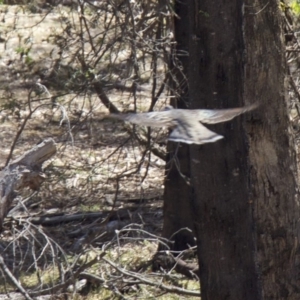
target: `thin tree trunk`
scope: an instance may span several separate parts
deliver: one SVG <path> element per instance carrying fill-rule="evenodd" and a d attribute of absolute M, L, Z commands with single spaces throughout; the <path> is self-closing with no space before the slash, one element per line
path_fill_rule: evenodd
<path fill-rule="evenodd" d="M 167 158 L 165 187 L 164 198 L 164 218 L 163 237 L 167 238 L 171 238 L 174 244 L 170 244 L 171 249 L 179 251 L 195 245 L 194 233 L 193 230 L 194 226 L 191 216 L 192 211 L 190 206 L 191 188 L 189 184 L 190 178 L 189 148 L 187 144 L 179 144 L 168 141 L 167 150 Z M 180 14 L 180 18 L 174 18 L 174 27 L 176 46 L 174 46 L 170 64 L 171 73 L 169 85 L 173 88 L 173 94 L 176 98 L 170 102 L 174 107 L 181 108 L 187 108 L 189 104 L 188 89 L 188 84 L 186 76 L 187 72 L 189 57 L 188 59 L 189 24 L 188 5 L 184 2 L 175 1 L 175 12 Z M 165 249 L 163 245 L 160 245 L 159 250 Z M 186 230 L 187 227 L 190 231 Z"/>

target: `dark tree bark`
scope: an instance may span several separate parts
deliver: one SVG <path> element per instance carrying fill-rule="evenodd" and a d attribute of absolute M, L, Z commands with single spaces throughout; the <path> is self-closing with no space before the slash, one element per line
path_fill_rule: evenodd
<path fill-rule="evenodd" d="M 190 199 L 191 195 L 190 176 L 190 165 L 189 146 L 186 144 L 168 143 L 167 147 L 166 168 L 166 175 L 164 195 L 164 225 L 162 235 L 167 238 L 171 238 L 173 244 L 171 246 L 172 250 L 180 251 L 189 247 L 195 245 L 193 229 L 194 227 L 193 223 Z M 170 62 L 170 66 L 171 74 L 169 83 L 173 90 L 173 94 L 176 98 L 170 102 L 174 107 L 181 108 L 188 108 L 189 104 L 187 72 L 188 64 L 189 60 L 188 55 L 189 51 L 188 47 L 189 35 L 188 26 L 190 18 L 186 1 L 175 2 L 175 13 L 180 14 L 180 18 L 174 18 L 174 29 L 176 44 L 172 50 L 172 56 Z M 163 250 L 164 246 L 160 245 L 159 250 Z M 191 230 L 181 230 L 186 228 Z"/>
<path fill-rule="evenodd" d="M 247 161 L 248 157 L 248 149 L 245 137 L 245 130 L 242 123 L 243 116 L 230 122 L 216 126 L 215 131 L 223 135 L 224 139 L 216 143 L 191 147 L 191 171 L 194 190 L 194 196 L 192 201 L 194 209 L 194 218 L 198 243 L 198 252 L 202 299 L 262 299 L 255 254 L 254 224 L 252 212 L 251 198 L 251 190 L 249 186 L 249 176 L 250 166 Z M 190 1 L 191 26 L 190 31 L 190 59 L 193 63 L 189 70 L 189 77 L 190 95 L 193 108 L 226 108 L 242 106 L 256 99 L 248 99 L 243 104 L 243 58 L 244 52 L 242 2 L 238 0 L 234 0 L 226 3 L 217 1 Z"/>
<path fill-rule="evenodd" d="M 299 225 L 300 215 L 299 204 L 296 193 L 298 189 L 295 176 L 297 169 L 294 147 L 294 143 L 288 129 L 290 124 L 287 113 L 287 84 L 285 58 L 285 50 L 283 46 L 282 26 L 283 22 L 277 1 L 271 1 L 265 9 L 257 14 L 257 9 L 249 7 L 245 12 L 245 23 L 244 30 L 247 55 L 245 64 L 244 81 L 244 99 L 251 99 L 258 98 L 262 104 L 256 124 L 247 127 L 249 142 L 249 160 L 251 169 L 249 169 L 249 186 L 251 190 L 251 195 L 247 197 L 251 205 L 255 223 L 255 235 L 257 246 L 257 260 L 262 280 L 262 287 L 264 299 L 287 299 L 292 300 L 300 299 L 300 281 L 299 272 L 300 268 L 299 235 L 300 229 Z M 262 1 L 258 1 L 250 4 L 262 8 L 267 4 Z"/>
<path fill-rule="evenodd" d="M 198 0 L 189 0 L 183 14 L 177 10 L 180 17 L 189 16 L 189 22 L 181 25 L 188 34 L 189 61 L 185 70 L 189 79 L 189 96 L 192 108 L 227 108 L 241 106 L 259 101 L 261 105 L 258 110 L 227 123 L 215 126 L 213 130 L 226 137 L 216 143 L 199 146 L 191 145 L 187 151 L 189 155 L 190 167 L 186 167 L 191 176 L 193 194 L 187 193 L 185 199 L 175 192 L 180 190 L 179 182 L 166 184 L 166 194 L 174 197 L 165 197 L 165 202 L 172 201 L 180 208 L 182 202 L 190 201 L 193 213 L 188 222 L 193 218 L 197 241 L 202 299 L 254 299 L 300 299 L 299 276 L 299 205 L 296 198 L 296 183 L 295 178 L 296 162 L 293 152 L 293 144 L 287 130 L 289 125 L 285 92 L 285 55 L 282 38 L 280 13 L 277 1 L 256 1 L 250 3 L 237 0 L 228 1 Z M 171 218 L 165 216 L 165 221 L 173 222 Z M 176 228 L 168 223 L 165 227 Z M 165 215 L 167 206 L 173 204 L 165 203 Z M 184 221 L 181 226 L 186 227 Z"/>

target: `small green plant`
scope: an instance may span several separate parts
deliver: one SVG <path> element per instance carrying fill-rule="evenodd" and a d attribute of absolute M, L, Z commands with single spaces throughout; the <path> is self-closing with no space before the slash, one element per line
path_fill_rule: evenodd
<path fill-rule="evenodd" d="M 32 57 L 28 55 L 26 55 L 25 59 L 25 63 L 28 65 L 30 65 L 33 61 Z"/>
<path fill-rule="evenodd" d="M 15 49 L 16 53 L 20 54 L 21 56 L 28 55 L 29 51 L 30 53 L 31 47 L 26 47 L 20 46 Z"/>
<path fill-rule="evenodd" d="M 30 47 L 26 47 L 20 46 L 15 49 L 16 53 L 20 54 L 20 56 L 21 60 L 24 56 L 25 58 L 25 60 L 24 60 L 27 65 L 30 65 L 33 61 L 32 57 L 29 54 L 31 49 L 31 45 Z"/>

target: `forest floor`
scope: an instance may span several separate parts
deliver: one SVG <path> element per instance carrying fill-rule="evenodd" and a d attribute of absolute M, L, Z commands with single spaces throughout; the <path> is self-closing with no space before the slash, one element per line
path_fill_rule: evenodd
<path fill-rule="evenodd" d="M 37 291 L 50 288 L 50 295 L 40 295 L 41 299 L 200 299 L 183 292 L 188 290 L 199 292 L 198 281 L 170 271 L 152 272 L 151 262 L 159 243 L 166 243 L 160 236 L 163 222 L 162 201 L 165 161 L 144 148 L 133 138 L 136 129 L 122 123 L 102 120 L 102 116 L 109 112 L 94 92 L 82 94 L 68 90 L 57 85 L 47 85 L 49 79 L 56 71 L 60 81 L 69 76 L 68 64 L 62 65 L 58 72 L 54 65 L 60 56 L 57 38 L 66 28 L 62 25 L 70 9 L 60 6 L 49 12 L 34 6 L 10 6 L 0 5 L 0 142 L 0 168 L 4 167 L 11 151 L 14 159 L 47 137 L 52 137 L 57 145 L 57 154 L 45 166 L 46 179 L 39 191 L 24 190 L 20 191 L 4 224 L 4 229 L 0 236 L 0 251 L 7 265 L 26 290 Z M 106 91 L 110 101 L 120 109 L 132 109 L 132 93 L 126 90 L 112 89 Z M 15 286 L 0 272 L 0 299 L 8 299 L 7 293 L 14 299 L 22 299 Z M 151 82 L 146 80 L 141 89 L 134 95 L 137 105 L 141 110 L 151 102 Z M 66 277 L 74 275 L 80 266 L 84 270 L 77 279 L 76 290 L 70 283 L 64 288 L 51 289 Z M 162 94 L 158 107 L 165 105 L 168 96 Z M 164 137 L 165 131 L 159 131 L 155 136 Z M 165 144 L 161 143 L 160 152 L 165 153 Z M 190 255 L 189 260 L 194 261 L 194 257 Z M 73 18 L 79 17 L 74 13 Z"/>

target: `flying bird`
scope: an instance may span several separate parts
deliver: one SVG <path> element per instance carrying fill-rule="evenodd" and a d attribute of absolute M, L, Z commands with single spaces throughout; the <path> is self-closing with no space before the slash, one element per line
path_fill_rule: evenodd
<path fill-rule="evenodd" d="M 166 107 L 165 110 L 142 113 L 114 114 L 107 115 L 110 118 L 117 119 L 139 125 L 154 127 L 168 127 L 172 129 L 170 134 L 168 140 L 177 142 L 181 142 L 189 144 L 202 144 L 216 142 L 224 137 L 212 131 L 205 127 L 202 123 L 208 124 L 212 124 L 224 122 L 231 120 L 235 117 L 248 111 L 250 111 L 258 107 L 258 103 L 244 107 L 228 109 L 219 109 L 215 110 L 207 109 L 175 109 L 171 106 Z"/>

